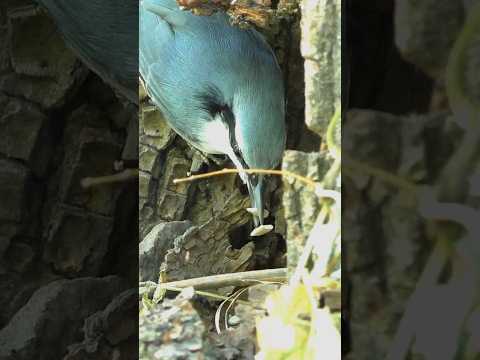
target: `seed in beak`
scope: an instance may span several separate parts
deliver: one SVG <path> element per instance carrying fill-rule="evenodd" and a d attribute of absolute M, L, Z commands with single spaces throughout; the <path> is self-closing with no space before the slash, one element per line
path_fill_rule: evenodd
<path fill-rule="evenodd" d="M 250 234 L 250 236 L 255 237 L 264 235 L 268 233 L 273 230 L 273 225 L 261 225 L 252 230 L 252 231 Z"/>

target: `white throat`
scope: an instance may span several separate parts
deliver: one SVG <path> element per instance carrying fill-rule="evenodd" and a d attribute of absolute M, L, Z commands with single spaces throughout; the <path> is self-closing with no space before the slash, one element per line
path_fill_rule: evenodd
<path fill-rule="evenodd" d="M 235 153 L 230 143 L 230 136 L 228 127 L 219 117 L 215 117 L 213 120 L 206 122 L 199 137 L 201 139 L 198 145 L 199 149 L 207 153 L 214 154 L 226 154 L 232 161 L 237 169 L 245 169 Z M 247 177 L 245 173 L 240 173 L 240 176 L 243 182 L 246 183 Z"/>

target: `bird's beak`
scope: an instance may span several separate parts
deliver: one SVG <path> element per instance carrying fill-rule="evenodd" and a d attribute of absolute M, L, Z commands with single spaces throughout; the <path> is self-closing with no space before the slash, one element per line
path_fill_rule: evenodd
<path fill-rule="evenodd" d="M 251 176 L 247 176 L 247 186 L 251 202 L 251 206 L 256 210 L 253 214 L 254 223 L 256 227 L 263 225 L 264 219 L 264 213 L 263 190 L 263 175 L 258 175 L 257 181 L 254 185 L 251 180 Z"/>

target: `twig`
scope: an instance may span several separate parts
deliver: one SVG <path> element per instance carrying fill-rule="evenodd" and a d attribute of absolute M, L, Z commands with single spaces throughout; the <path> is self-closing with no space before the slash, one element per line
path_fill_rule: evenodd
<path fill-rule="evenodd" d="M 195 290 L 195 294 L 198 295 L 215 300 L 222 301 L 233 301 L 232 297 L 228 297 L 209 292 Z M 258 310 L 264 310 L 266 309 L 260 307 L 257 305 L 247 301 L 241 300 L 236 300 L 236 302 L 241 304 L 244 305 L 250 306 L 255 309 Z M 183 292 L 184 288 L 181 288 L 171 287 L 169 286 L 164 288 L 169 291 L 179 292 Z M 155 302 L 155 297 L 154 300 Z"/>
<path fill-rule="evenodd" d="M 287 268 L 279 268 L 277 269 L 272 269 L 251 271 L 216 275 L 190 279 L 157 284 L 161 288 L 176 288 L 180 289 L 188 287 L 193 287 L 196 289 L 204 289 L 219 288 L 229 286 L 246 286 L 252 284 L 256 284 L 260 281 L 271 281 L 284 282 L 287 278 Z"/>
<path fill-rule="evenodd" d="M 219 335 L 221 334 L 220 321 L 221 312 L 224 305 L 228 302 L 229 304 L 225 312 L 224 318 L 225 322 L 225 329 L 227 330 L 229 329 L 228 322 L 228 314 L 230 309 L 233 305 L 238 299 L 248 288 L 247 287 L 241 289 L 237 291 L 222 302 L 217 309 L 216 313 L 215 314 L 215 326 L 216 330 Z"/>
<path fill-rule="evenodd" d="M 417 193 L 417 185 L 409 180 L 397 175 L 391 173 L 382 169 L 375 167 L 352 158 L 347 155 L 343 155 L 343 164 L 347 169 L 354 170 L 357 172 L 363 173 L 374 177 L 400 189 L 406 190 L 415 194 Z"/>
<path fill-rule="evenodd" d="M 266 174 L 271 175 L 286 176 L 291 177 L 302 182 L 315 189 L 317 185 L 313 179 L 299 175 L 289 171 L 285 170 L 278 170 L 256 169 L 242 169 L 244 170 L 226 168 L 221 170 L 210 172 L 202 174 L 194 175 L 183 178 L 179 178 L 172 180 L 175 184 L 197 180 L 217 176 L 221 176 L 229 174 L 237 174 L 241 173 L 254 174 Z"/>
<path fill-rule="evenodd" d="M 80 183 L 83 188 L 85 189 L 96 186 L 115 183 L 128 181 L 129 180 L 133 180 L 138 178 L 138 169 L 126 169 L 121 172 L 111 175 L 95 177 L 87 177 L 82 179 Z"/>

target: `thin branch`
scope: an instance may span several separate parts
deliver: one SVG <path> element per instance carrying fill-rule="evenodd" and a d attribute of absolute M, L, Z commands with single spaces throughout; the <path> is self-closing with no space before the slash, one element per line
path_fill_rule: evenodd
<path fill-rule="evenodd" d="M 244 170 L 226 168 L 221 170 L 210 172 L 202 174 L 194 175 L 183 178 L 179 178 L 172 180 L 175 184 L 197 180 L 217 176 L 221 176 L 229 174 L 237 174 L 241 173 L 254 174 L 264 174 L 282 176 L 291 177 L 302 182 L 311 187 L 315 189 L 317 185 L 313 179 L 299 175 L 289 171 L 285 170 L 278 170 L 256 169 L 242 169 Z"/>
<path fill-rule="evenodd" d="M 219 288 L 229 286 L 246 286 L 263 281 L 282 282 L 286 282 L 287 278 L 287 268 L 279 268 L 277 269 L 272 269 L 251 271 L 216 275 L 190 279 L 157 284 L 161 288 L 177 288 L 179 289 L 189 287 L 193 287 L 196 289 L 204 289 Z"/>
<path fill-rule="evenodd" d="M 83 188 L 85 189 L 96 186 L 128 181 L 137 179 L 139 174 L 138 169 L 126 169 L 121 172 L 111 175 L 95 177 L 87 177 L 82 179 L 80 183 Z"/>
<path fill-rule="evenodd" d="M 222 301 L 234 301 L 234 299 L 230 297 L 224 296 L 209 292 L 195 290 L 195 294 L 198 295 L 215 300 Z M 243 300 L 236 300 L 236 302 L 241 304 L 244 305 L 250 306 L 257 310 L 265 310 L 264 308 L 260 307 L 257 305 L 247 301 Z M 179 288 L 168 286 L 164 288 L 169 291 L 180 292 L 181 292 L 185 289 L 183 288 Z"/>
<path fill-rule="evenodd" d="M 342 164 L 345 168 L 349 169 L 352 174 L 357 174 L 352 172 L 350 170 L 372 176 L 384 182 L 396 187 L 407 191 L 416 194 L 418 188 L 416 184 L 409 180 L 397 175 L 354 159 L 347 155 L 343 155 Z"/>

